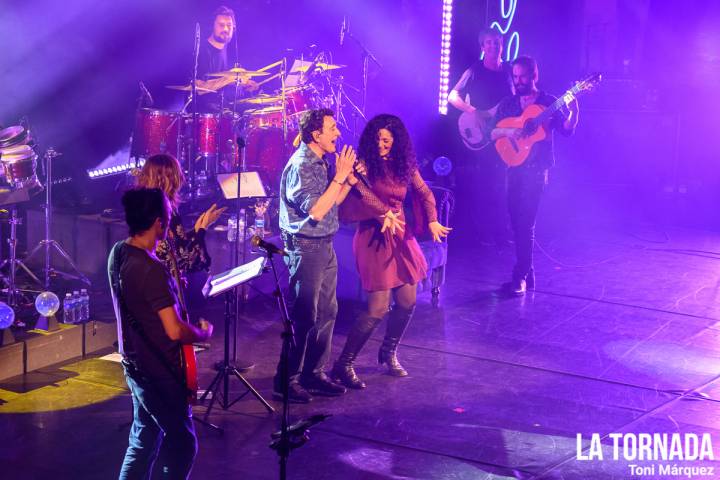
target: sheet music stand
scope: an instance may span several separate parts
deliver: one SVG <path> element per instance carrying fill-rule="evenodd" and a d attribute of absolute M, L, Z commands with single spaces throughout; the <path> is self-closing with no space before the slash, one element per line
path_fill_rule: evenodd
<path fill-rule="evenodd" d="M 270 413 L 276 411 L 272 407 L 239 371 L 235 366 L 230 363 L 230 323 L 235 316 L 230 302 L 226 300 L 225 315 L 224 357 L 222 365 L 218 369 L 218 373 L 200 398 L 200 402 L 204 402 L 209 393 L 212 392 L 212 397 L 204 416 L 206 422 L 214 406 L 216 398 L 220 394 L 220 405 L 225 411 L 250 392 Z M 234 288 L 262 275 L 265 268 L 266 258 L 262 257 L 222 273 L 209 277 L 203 289 L 204 297 L 214 297 L 223 293 L 230 296 L 235 296 Z M 231 402 L 229 396 L 229 380 L 233 375 L 246 387 L 247 391 Z M 216 425 L 209 424 L 218 429 Z"/>

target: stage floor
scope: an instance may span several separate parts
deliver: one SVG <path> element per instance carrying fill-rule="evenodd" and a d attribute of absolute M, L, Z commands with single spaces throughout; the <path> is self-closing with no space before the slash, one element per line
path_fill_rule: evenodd
<path fill-rule="evenodd" d="M 549 233 L 540 230 L 536 262 L 538 290 L 522 298 L 499 297 L 496 286 L 507 279 L 513 260 L 512 250 L 487 247 L 451 247 L 447 283 L 443 288 L 440 309 L 431 308 L 428 293 L 421 294 L 417 312 L 399 352 L 411 376 L 399 380 L 382 374 L 374 362 L 383 331 L 377 331 L 356 364 L 368 388 L 333 399 L 317 398 L 308 406 L 292 406 L 292 419 L 327 412 L 333 416 L 312 430 L 310 442 L 292 453 L 288 466 L 290 479 L 494 479 L 509 478 L 590 479 L 633 478 L 631 464 L 656 469 L 641 478 L 688 478 L 681 475 L 660 476 L 660 466 L 714 467 L 717 473 L 703 478 L 720 478 L 720 465 L 713 461 L 647 460 L 613 460 L 610 433 L 712 434 L 715 455 L 720 455 L 720 302 L 720 235 L 701 231 L 602 226 L 580 231 L 569 225 Z M 131 406 L 118 363 L 90 358 L 0 383 L 0 470 L 2 478 L 45 479 L 115 479 L 127 444 Z M 200 446 L 193 479 L 278 479 L 278 457 L 268 446 L 270 433 L 279 428 L 279 415 L 270 415 L 249 395 L 226 411 L 215 409 L 210 419 L 226 429 L 223 437 L 197 424 Z M 279 353 L 280 327 L 272 299 L 259 296 L 239 324 L 239 356 L 257 363 L 246 377 L 269 399 L 272 377 Z M 222 355 L 222 318 L 215 314 L 216 332 L 211 351 L 201 354 L 201 384 L 207 385 L 214 373 L 209 366 Z M 342 347 L 356 305 L 343 303 L 333 344 L 333 359 Z M 583 434 L 583 455 L 588 456 L 591 434 L 602 435 L 604 460 L 577 460 L 577 434 Z M 236 394 L 244 391 L 238 381 L 230 383 Z"/>

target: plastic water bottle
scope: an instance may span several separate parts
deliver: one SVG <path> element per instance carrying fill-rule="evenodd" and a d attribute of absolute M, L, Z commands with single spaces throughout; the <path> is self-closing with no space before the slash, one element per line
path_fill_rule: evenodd
<path fill-rule="evenodd" d="M 254 228 L 254 234 L 261 238 L 264 238 L 264 230 L 265 226 L 264 215 L 258 215 L 255 217 Z"/>
<path fill-rule="evenodd" d="M 237 239 L 237 229 L 238 219 L 236 215 L 232 214 L 228 219 L 227 228 L 227 238 L 228 242 L 235 242 Z"/>
<path fill-rule="evenodd" d="M 87 289 L 82 289 L 80 293 L 80 313 L 81 311 L 80 318 L 80 322 L 87 322 L 90 318 L 90 300 L 89 295 Z"/>
<path fill-rule="evenodd" d="M 245 226 L 245 210 L 241 208 L 240 212 L 240 216 L 238 219 L 238 227 L 239 235 L 244 242 Z"/>
<path fill-rule="evenodd" d="M 65 296 L 63 303 L 63 321 L 67 324 L 71 324 L 75 323 L 73 301 L 72 296 L 69 291 Z"/>
<path fill-rule="evenodd" d="M 72 299 L 73 299 L 74 323 L 81 323 L 82 319 L 81 317 L 82 313 L 81 300 L 79 291 L 73 291 Z"/>

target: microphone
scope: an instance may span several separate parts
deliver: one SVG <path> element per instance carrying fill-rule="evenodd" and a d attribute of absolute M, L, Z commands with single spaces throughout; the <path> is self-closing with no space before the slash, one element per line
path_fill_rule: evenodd
<path fill-rule="evenodd" d="M 260 248 L 264 250 L 269 254 L 278 254 L 284 256 L 288 256 L 287 252 L 283 249 L 271 243 L 264 240 L 260 237 L 255 234 L 251 239 L 251 244 L 256 247 Z"/>
<path fill-rule="evenodd" d="M 343 15 L 343 20 L 341 25 L 340 34 L 339 40 L 340 46 L 343 46 L 346 33 L 348 32 L 348 24 L 347 17 Z"/>
<path fill-rule="evenodd" d="M 154 103 L 153 99 L 149 91 L 146 87 L 144 83 L 140 80 L 139 85 L 142 92 L 147 98 L 149 102 L 149 106 L 152 106 Z"/>

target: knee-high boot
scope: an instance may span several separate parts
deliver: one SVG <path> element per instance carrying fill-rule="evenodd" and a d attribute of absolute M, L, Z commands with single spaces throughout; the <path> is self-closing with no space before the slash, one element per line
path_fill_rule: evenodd
<path fill-rule="evenodd" d="M 382 320 L 382 318 L 371 317 L 367 312 L 363 312 L 357 319 L 350 332 L 342 352 L 333 367 L 331 373 L 331 377 L 349 388 L 358 389 L 362 389 L 367 386 L 356 374 L 353 364 L 357 356 L 377 326 Z"/>
<path fill-rule="evenodd" d="M 397 358 L 397 348 L 414 313 L 415 306 L 409 309 L 404 308 L 394 305 L 388 316 L 388 322 L 386 335 L 378 355 L 378 362 L 381 364 L 386 364 L 391 375 L 400 377 L 407 376 L 408 373 L 399 362 Z"/>

